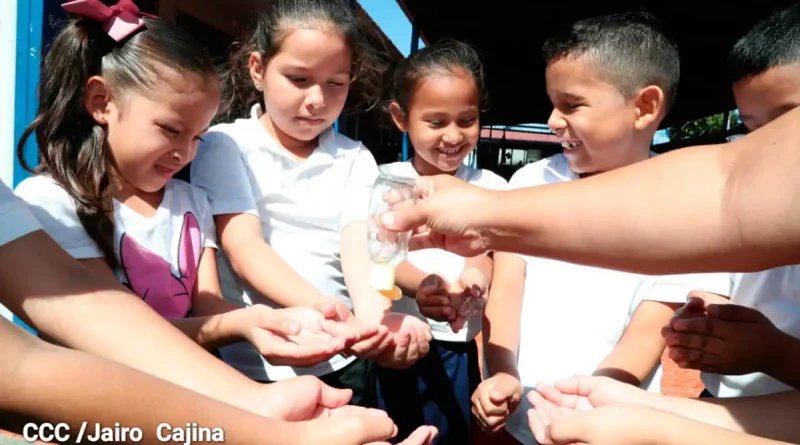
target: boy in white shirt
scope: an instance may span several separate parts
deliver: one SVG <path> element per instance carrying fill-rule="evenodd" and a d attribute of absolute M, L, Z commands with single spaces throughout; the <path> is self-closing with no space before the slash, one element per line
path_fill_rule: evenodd
<path fill-rule="evenodd" d="M 644 160 L 653 155 L 649 149 L 655 132 L 674 101 L 679 77 L 679 62 L 677 49 L 647 15 L 630 13 L 598 17 L 576 23 L 563 34 L 548 41 L 544 46 L 547 90 L 554 107 L 548 123 L 562 141 L 565 152 L 521 168 L 510 181 L 511 189 L 570 181 L 612 170 Z M 716 292 L 728 292 L 730 284 L 727 274 L 672 276 L 656 281 L 645 280 L 640 275 L 584 266 L 541 258 L 526 257 L 527 263 L 518 356 L 518 384 L 529 391 L 540 381 L 550 382 L 578 374 L 604 375 L 655 391 L 659 388 L 658 368 L 665 343 L 659 332 L 689 292 L 696 287 Z M 513 385 L 505 384 L 507 397 L 477 397 L 473 402 L 484 414 L 484 423 L 495 433 L 515 407 L 510 402 Z M 508 419 L 507 430 L 517 440 L 526 444 L 536 444 L 525 416 L 531 405 L 525 397 Z M 499 380 L 510 381 L 513 375 L 501 372 L 492 376 L 480 386 L 477 393 L 495 388 Z M 510 310 L 489 322 L 498 326 L 519 315 Z"/>
<path fill-rule="evenodd" d="M 698 294 L 704 301 L 690 302 L 671 325 L 673 329 L 666 336 L 672 358 L 682 367 L 701 370 L 705 387 L 704 396 L 739 397 L 769 394 L 800 388 L 800 293 L 800 266 L 784 266 L 760 272 L 734 275 L 735 286 L 728 307 L 709 306 L 713 304 L 727 304 L 727 300 L 709 294 Z M 734 95 L 741 119 L 749 131 L 754 131 L 800 104 L 800 4 L 794 4 L 765 18 L 736 42 L 729 55 L 729 69 Z M 693 321 L 677 321 L 678 317 L 703 317 Z"/>

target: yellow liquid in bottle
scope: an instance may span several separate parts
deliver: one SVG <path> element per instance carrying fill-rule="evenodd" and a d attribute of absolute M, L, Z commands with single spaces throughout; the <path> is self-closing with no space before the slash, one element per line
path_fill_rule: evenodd
<path fill-rule="evenodd" d="M 393 300 L 399 300 L 402 296 L 402 292 L 395 284 L 395 267 L 387 264 L 373 263 L 372 266 L 370 279 L 372 288 L 388 299 Z"/>
<path fill-rule="evenodd" d="M 400 289 L 396 286 L 393 289 L 389 290 L 383 290 L 385 289 L 378 290 L 379 293 L 385 297 L 391 300 L 398 300 L 402 297 L 402 293 Z"/>

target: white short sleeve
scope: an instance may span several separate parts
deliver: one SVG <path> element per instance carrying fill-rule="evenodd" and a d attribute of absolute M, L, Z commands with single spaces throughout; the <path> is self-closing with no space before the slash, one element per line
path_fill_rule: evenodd
<path fill-rule="evenodd" d="M 483 170 L 481 180 L 476 184 L 484 188 L 492 190 L 509 190 L 509 183 L 502 177 L 488 170 Z"/>
<path fill-rule="evenodd" d="M 226 133 L 219 131 L 211 131 L 204 136 L 204 140 L 199 146 L 196 157 L 191 164 L 191 184 L 206 192 L 210 205 L 212 215 L 243 213 L 248 213 L 258 216 L 255 200 L 242 153 L 236 141 Z"/>
<path fill-rule="evenodd" d="M 16 195 L 26 201 L 31 211 L 48 235 L 63 249 L 76 259 L 103 258 L 102 252 L 85 230 L 77 215 L 75 206 L 69 194 L 49 177 L 44 175 L 39 175 L 27 179 L 20 183 L 15 190 Z"/>
<path fill-rule="evenodd" d="M 15 196 L 13 192 L 0 180 L 0 247 L 19 238 L 42 228 L 40 223 L 36 219 L 33 214 L 24 201 Z"/>
<path fill-rule="evenodd" d="M 685 274 L 654 277 L 644 279 L 637 288 L 634 301 L 638 303 L 645 300 L 650 300 L 671 303 L 685 303 L 690 292 L 694 290 L 701 290 L 726 296 L 730 296 L 732 285 L 732 275 L 728 273 L 698 273 L 696 274 Z"/>
<path fill-rule="evenodd" d="M 204 221 L 204 237 L 203 248 L 209 248 L 218 249 L 218 246 L 216 238 L 216 230 L 212 214 L 210 208 L 205 212 Z"/>
<path fill-rule="evenodd" d="M 354 221 L 362 221 L 367 219 L 369 211 L 369 202 L 373 185 L 379 174 L 377 163 L 371 153 L 367 149 L 362 147 L 356 157 L 346 184 L 344 205 L 341 216 L 341 226 L 342 228 Z"/>
<path fill-rule="evenodd" d="M 218 249 L 215 223 L 208 198 L 205 192 L 198 187 L 191 186 L 195 197 L 201 219 L 203 238 L 203 248 L 209 248 Z"/>
<path fill-rule="evenodd" d="M 532 185 L 539 185 L 537 184 L 530 184 L 535 180 L 531 177 L 535 175 L 530 172 L 531 166 L 529 165 L 521 168 L 516 171 L 512 176 L 507 185 L 507 189 L 514 190 L 529 187 Z"/>

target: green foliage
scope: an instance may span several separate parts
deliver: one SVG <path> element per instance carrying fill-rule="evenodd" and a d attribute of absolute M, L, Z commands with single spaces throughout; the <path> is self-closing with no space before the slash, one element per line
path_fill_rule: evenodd
<path fill-rule="evenodd" d="M 680 127 L 670 129 L 670 134 L 676 135 L 680 139 L 690 139 L 701 136 L 705 136 L 724 132 L 731 128 L 735 127 L 741 123 L 738 110 L 733 110 L 730 114 L 730 121 L 726 129 L 725 120 L 725 113 L 719 113 L 714 115 L 701 118 L 687 123 Z"/>

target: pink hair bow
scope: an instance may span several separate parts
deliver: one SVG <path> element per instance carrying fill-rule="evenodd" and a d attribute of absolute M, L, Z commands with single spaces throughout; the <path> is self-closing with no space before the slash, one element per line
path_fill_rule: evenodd
<path fill-rule="evenodd" d="M 144 26 L 144 22 L 141 17 L 147 15 L 142 13 L 132 0 L 120 0 L 114 5 L 109 7 L 98 0 L 75 0 L 62 4 L 63 9 L 69 12 L 90 18 L 91 19 L 103 23 L 103 30 L 113 39 L 118 42 L 124 39 Z"/>

